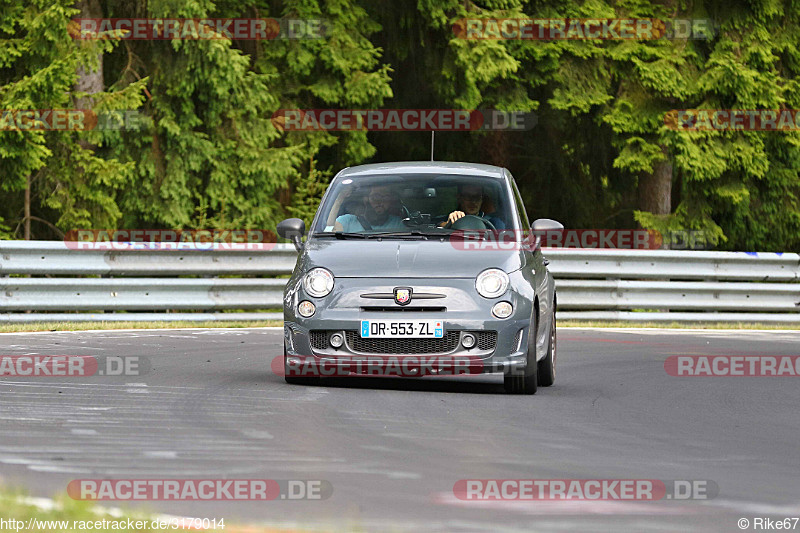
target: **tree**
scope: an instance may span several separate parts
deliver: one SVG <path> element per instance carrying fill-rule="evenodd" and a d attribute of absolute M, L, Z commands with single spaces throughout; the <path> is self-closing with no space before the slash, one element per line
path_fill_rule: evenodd
<path fill-rule="evenodd" d="M 4 206 L 2 217 L 19 221 L 9 234 L 17 236 L 20 225 L 29 226 L 31 220 L 42 221 L 41 231 L 26 233 L 26 237 L 50 233 L 52 227 L 64 229 L 99 224 L 113 226 L 121 216 L 114 199 L 114 190 L 123 183 L 132 168 L 112 158 L 99 156 L 80 142 L 84 140 L 103 147 L 108 139 L 104 132 L 54 131 L 23 131 L 16 129 L 17 110 L 71 109 L 86 94 L 75 90 L 79 69 L 96 70 L 98 53 L 110 51 L 114 43 L 106 41 L 75 42 L 68 32 L 68 21 L 80 11 L 71 7 L 72 2 L 67 0 L 34 0 L 30 2 L 13 2 L 0 12 L 0 29 L 6 44 L 0 50 L 0 109 L 4 110 L 4 122 L 0 136 L 0 158 L 4 171 L 0 186 L 9 200 Z M 136 107 L 140 101 L 141 84 L 134 84 L 125 90 L 112 92 L 100 92 L 93 95 L 96 111 Z M 17 193 L 26 190 L 27 204 Z"/>

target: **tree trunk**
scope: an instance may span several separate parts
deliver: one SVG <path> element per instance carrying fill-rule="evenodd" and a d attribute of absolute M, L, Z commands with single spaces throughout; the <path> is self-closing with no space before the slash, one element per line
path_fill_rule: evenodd
<path fill-rule="evenodd" d="M 29 174 L 26 179 L 26 184 L 24 200 L 24 240 L 30 240 L 31 236 L 31 177 Z"/>
<path fill-rule="evenodd" d="M 104 87 L 103 74 L 103 57 L 101 52 L 98 55 L 97 71 L 91 71 L 87 68 L 82 66 L 78 67 L 77 72 L 78 77 L 75 88 L 76 91 L 85 92 L 91 95 L 103 91 Z M 95 19 L 103 17 L 102 9 L 99 0 L 79 0 L 75 2 L 75 7 L 80 10 L 80 18 L 93 18 Z M 91 109 L 93 105 L 92 97 L 76 98 L 76 108 L 81 109 Z"/>
<path fill-rule="evenodd" d="M 491 131 L 482 138 L 480 144 L 480 153 L 482 162 L 502 167 L 509 167 L 511 162 L 511 153 L 510 138 L 508 132 L 498 131 Z"/>
<path fill-rule="evenodd" d="M 654 166 L 653 173 L 640 173 L 638 185 L 638 209 L 658 215 L 666 215 L 671 213 L 671 197 L 673 166 L 666 147 L 662 145 L 661 149 L 667 159 L 657 162 Z"/>

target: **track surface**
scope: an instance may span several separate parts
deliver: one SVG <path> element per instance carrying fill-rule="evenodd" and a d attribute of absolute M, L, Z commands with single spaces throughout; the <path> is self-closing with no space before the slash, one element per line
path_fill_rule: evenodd
<path fill-rule="evenodd" d="M 0 477 L 5 484 L 23 485 L 35 496 L 63 495 L 70 480 L 84 478 L 215 478 L 324 479 L 333 483 L 333 497 L 323 501 L 225 502 L 146 502 L 150 510 L 258 524 L 324 526 L 330 530 L 408 531 L 738 531 L 737 518 L 772 517 L 800 516 L 800 381 L 796 378 L 675 378 L 667 375 L 662 364 L 669 354 L 749 354 L 800 355 L 800 332 L 771 332 L 560 329 L 557 385 L 531 396 L 503 396 L 501 377 L 400 379 L 349 378 L 332 381 L 321 387 L 290 386 L 270 371 L 269 361 L 281 353 L 281 329 L 0 334 L 0 354 L 146 356 L 154 370 L 140 377 L 46 378 L 0 378 Z M 605 502 L 463 502 L 452 496 L 455 481 L 466 479 L 711 479 L 719 486 L 720 496 L 710 501 Z"/>

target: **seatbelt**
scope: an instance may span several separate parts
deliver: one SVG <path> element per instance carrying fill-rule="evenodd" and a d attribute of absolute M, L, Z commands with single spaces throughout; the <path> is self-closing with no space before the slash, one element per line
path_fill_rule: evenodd
<path fill-rule="evenodd" d="M 362 225 L 362 227 L 365 231 L 369 231 L 373 230 L 372 226 L 369 223 L 364 215 L 358 215 L 357 218 L 358 222 Z"/>

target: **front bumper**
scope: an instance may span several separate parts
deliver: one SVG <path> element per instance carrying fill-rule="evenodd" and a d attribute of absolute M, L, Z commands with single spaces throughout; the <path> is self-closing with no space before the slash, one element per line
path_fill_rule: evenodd
<path fill-rule="evenodd" d="M 285 300 L 285 337 L 286 353 L 293 361 L 310 359 L 319 364 L 340 367 L 344 370 L 353 369 L 353 362 L 373 356 L 401 358 L 405 361 L 428 357 L 470 362 L 466 373 L 493 373 L 524 369 L 527 361 L 527 349 L 532 306 L 529 296 L 516 292 L 512 283 L 505 295 L 494 299 L 486 299 L 479 296 L 474 289 L 474 279 L 440 279 L 436 280 L 337 278 L 334 292 L 323 298 L 310 298 L 304 295 L 301 287 L 287 288 Z M 413 320 L 443 319 L 445 334 L 459 332 L 455 346 L 449 344 L 446 351 L 421 352 L 416 349 L 405 352 L 394 349 L 371 352 L 356 348 L 351 340 L 359 334 L 361 320 L 376 320 L 380 319 Z M 362 296 L 371 293 L 390 293 L 397 286 L 412 286 L 414 293 L 434 293 L 444 295 L 439 299 L 423 300 L 401 307 L 391 301 L 378 302 Z M 475 347 L 467 350 L 460 342 L 465 333 L 496 332 L 496 340 L 490 349 Z M 319 335 L 335 331 L 351 332 L 348 340 L 340 349 L 321 345 Z M 491 314 L 492 305 L 500 301 L 511 302 L 515 310 L 509 318 L 499 320 Z M 306 298 L 316 305 L 316 313 L 310 318 L 300 317 L 296 312 L 297 304 Z M 312 343 L 312 332 L 316 337 Z"/>

